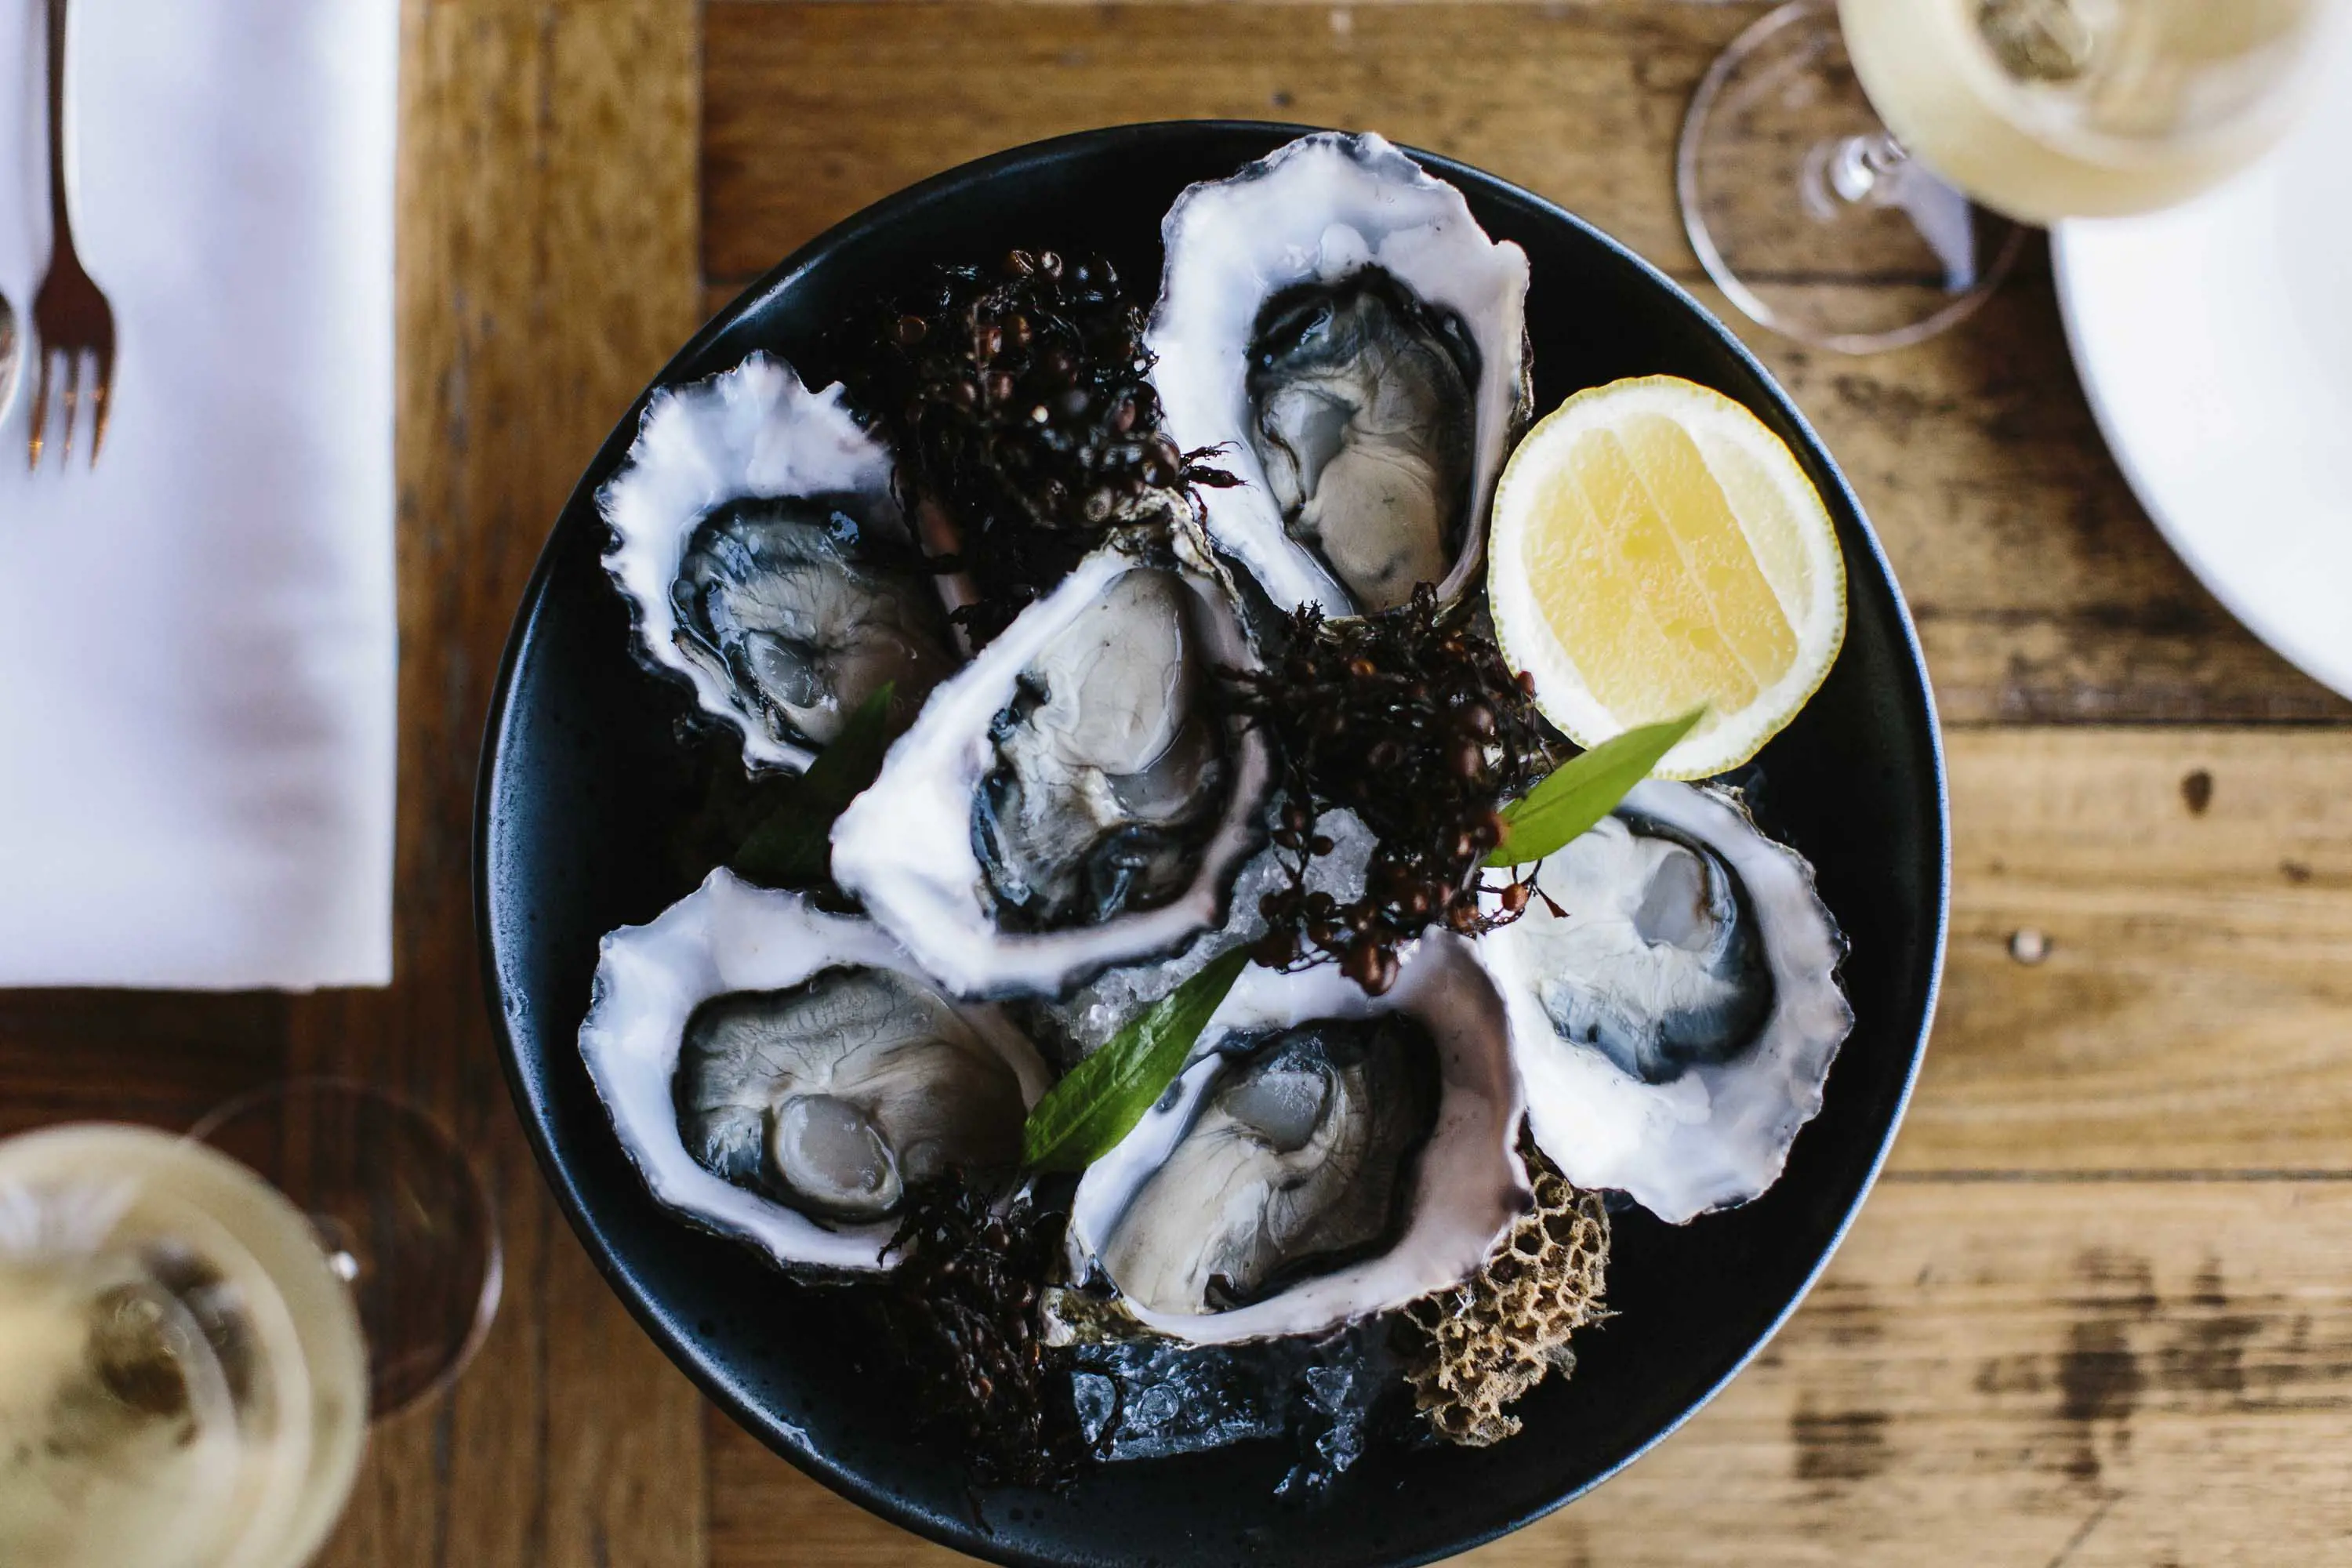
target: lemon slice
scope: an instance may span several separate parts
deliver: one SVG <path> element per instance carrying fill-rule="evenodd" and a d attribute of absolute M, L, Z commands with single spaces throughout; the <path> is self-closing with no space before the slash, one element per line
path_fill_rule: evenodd
<path fill-rule="evenodd" d="M 1659 776 L 1689 779 L 1717 774 L 1748 761 L 1793 717 L 1823 680 L 1843 642 L 1846 616 L 1843 560 L 1828 510 L 1787 446 L 1746 408 L 1717 392 L 1673 376 L 1618 380 L 1576 395 L 1529 431 L 1499 479 L 1493 510 L 1488 584 L 1497 637 L 1513 666 L 1532 675 L 1538 708 L 1580 746 L 1593 746 L 1635 726 L 1678 717 L 1704 704 L 1706 718 L 1660 762 Z"/>

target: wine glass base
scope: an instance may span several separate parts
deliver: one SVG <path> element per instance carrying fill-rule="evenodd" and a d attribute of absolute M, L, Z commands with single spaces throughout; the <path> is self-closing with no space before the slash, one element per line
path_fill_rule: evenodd
<path fill-rule="evenodd" d="M 360 1083 L 303 1079 L 265 1088 L 214 1110 L 189 1133 L 254 1169 L 310 1215 L 331 1268 L 350 1287 L 369 1346 L 371 1413 L 378 1421 L 415 1405 L 452 1383 L 478 1347 L 496 1313 L 502 1289 L 502 1253 L 493 1205 L 466 1154 L 436 1120 L 411 1104 Z"/>
<path fill-rule="evenodd" d="M 1865 98 L 1848 58 L 1832 0 L 1792 0 L 1757 21 L 1718 57 L 1693 97 L 1677 153 L 1677 190 L 1686 232 L 1706 272 L 1738 309 L 1761 324 L 1801 342 L 1850 353 L 1867 353 L 1918 342 L 1956 324 L 1982 304 L 2013 264 L 2026 232 L 2017 223 L 1975 205 L 1897 145 Z"/>

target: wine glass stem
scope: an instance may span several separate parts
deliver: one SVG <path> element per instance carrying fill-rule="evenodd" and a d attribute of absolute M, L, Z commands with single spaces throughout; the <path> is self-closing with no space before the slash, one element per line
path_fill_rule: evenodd
<path fill-rule="evenodd" d="M 1882 130 L 1823 142 L 1816 146 L 1805 161 L 1801 193 L 1806 208 L 1816 217 L 1827 222 L 1842 210 L 1860 206 L 1885 206 L 1900 204 L 1902 182 L 1910 169 L 1910 154 L 1891 132 Z"/>
<path fill-rule="evenodd" d="M 331 1271 L 348 1287 L 356 1285 L 362 1269 L 348 1228 L 342 1222 L 331 1215 L 316 1213 L 308 1215 L 318 1244 Z"/>

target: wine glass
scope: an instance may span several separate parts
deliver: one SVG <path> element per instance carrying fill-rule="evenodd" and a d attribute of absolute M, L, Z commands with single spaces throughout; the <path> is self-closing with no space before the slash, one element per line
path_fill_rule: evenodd
<path fill-rule="evenodd" d="M 384 1419 L 448 1384 L 478 1344 L 499 1300 L 499 1249 L 488 1198 L 457 1144 L 424 1112 L 364 1086 L 312 1079 L 278 1085 L 220 1108 L 187 1137 L 115 1124 L 65 1125 L 0 1142 L 0 1563 L 23 1568 L 295 1568 L 317 1549 L 348 1499 L 371 1418 Z"/>
<path fill-rule="evenodd" d="M 494 1318 L 502 1289 L 502 1252 L 491 1201 L 460 1147 L 432 1116 L 402 1100 L 358 1082 L 307 1078 L 272 1085 L 226 1103 L 199 1121 L 188 1133 L 256 1172 L 302 1210 L 359 1311 L 369 1351 L 370 1409 L 379 1422 L 398 1414 L 453 1383 L 478 1348 Z"/>
<path fill-rule="evenodd" d="M 2341 17 L 2335 0 L 1792 0 L 1753 24 L 1716 60 L 1692 100 L 1677 151 L 1677 189 L 1686 230 L 1705 268 L 1738 308 L 1757 321 L 1799 341 L 1857 354 L 1916 342 L 1961 321 L 1987 298 L 2019 255 L 2025 225 L 2147 211 L 2183 200 L 2246 165 L 2279 138 L 2308 88 L 2320 29 Z"/>
<path fill-rule="evenodd" d="M 147 1129 L 100 1124 L 52 1128 L 0 1142 L 0 1561 L 27 1568 L 292 1568 L 315 1551 L 347 1499 L 365 1441 L 365 1346 L 352 1297 L 314 1241 L 307 1217 L 251 1173 L 202 1144 Z"/>

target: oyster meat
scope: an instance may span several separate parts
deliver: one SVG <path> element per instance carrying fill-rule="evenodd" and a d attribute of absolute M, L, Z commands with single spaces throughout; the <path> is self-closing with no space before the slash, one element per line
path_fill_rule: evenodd
<path fill-rule="evenodd" d="M 1328 966 L 1291 973 L 1247 969 L 1201 1037 L 1192 1060 L 1163 1100 L 1080 1180 L 1071 1210 L 1071 1272 L 1083 1294 L 1108 1299 L 1108 1316 L 1187 1342 L 1213 1344 L 1321 1331 L 1404 1304 L 1475 1274 L 1531 1198 L 1516 1141 L 1522 1108 L 1500 999 L 1465 941 L 1441 933 L 1414 948 L 1390 993 L 1373 999 Z"/>
<path fill-rule="evenodd" d="M 1372 1019 L 1318 1020 L 1290 1028 L 1231 1031 L 1219 1043 L 1220 1068 L 1202 1096 L 1193 1124 L 1132 1202 L 1107 1245 L 1103 1265 L 1131 1300 L 1156 1312 L 1195 1314 L 1247 1305 L 1276 1290 L 1285 1280 L 1333 1268 L 1377 1248 L 1396 1229 L 1417 1156 L 1434 1121 L 1437 1094 L 1435 1050 L 1424 1029 L 1406 1015 L 1391 1013 Z"/>
<path fill-rule="evenodd" d="M 950 1002 L 872 924 L 819 911 L 798 894 L 755 889 L 723 868 L 648 925 L 615 931 L 602 944 L 592 1005 L 580 1034 L 583 1058 L 622 1142 L 657 1199 L 708 1227 L 753 1242 L 787 1267 L 877 1269 L 908 1186 L 950 1169 L 1007 1169 L 1017 1162 L 1024 1115 L 1051 1080 L 1031 1043 L 994 1008 Z"/>
<path fill-rule="evenodd" d="M 916 722 L 892 748 L 876 782 L 845 811 L 833 828 L 833 874 L 925 967 L 957 994 L 1055 996 L 1107 968 L 1169 953 L 1223 920 L 1234 879 L 1262 835 L 1257 818 L 1271 769 L 1262 736 L 1212 704 L 1211 668 L 1252 658 L 1230 595 L 1205 554 L 1153 544 L 1098 550 L 933 695 Z"/>
<path fill-rule="evenodd" d="M 632 606 L 640 652 L 653 666 L 686 679 L 702 708 L 741 731 L 747 765 L 803 768 L 877 689 L 895 682 L 897 704 L 909 713 L 957 662 L 939 585 L 916 552 L 890 489 L 891 457 L 845 411 L 838 386 L 811 393 L 784 362 L 756 353 L 732 371 L 654 396 L 626 464 L 598 495 L 613 540 L 604 563 Z"/>
<path fill-rule="evenodd" d="M 1517 246 L 1492 241 L 1476 225 L 1462 195 L 1377 135 L 1321 133 L 1299 139 L 1226 180 L 1192 186 L 1166 216 L 1163 286 L 1147 338 L 1170 432 L 1184 448 L 1213 447 L 1243 484 L 1203 491 L 1209 528 L 1220 547 L 1240 559 L 1280 607 L 1311 604 L 1336 616 L 1401 606 L 1426 582 L 1448 601 L 1475 585 L 1486 510 L 1510 442 L 1529 409 L 1523 318 L 1528 264 Z"/>
<path fill-rule="evenodd" d="M 1223 726 L 1202 701 L 1208 675 L 1189 622 L 1192 590 L 1171 571 L 1147 567 L 1121 574 L 1047 644 L 1016 680 L 1016 695 L 990 725 L 995 763 L 982 778 L 972 811 L 972 833 L 1003 925 L 1035 931 L 1103 921 L 1165 904 L 1185 890 L 1200 845 L 1215 828 L 1227 771 Z"/>
<path fill-rule="evenodd" d="M 1440 584 L 1462 551 L 1470 510 L 1476 351 L 1458 318 L 1431 310 L 1387 273 L 1369 268 L 1336 285 L 1301 284 L 1266 301 L 1253 338 L 1246 387 L 1252 410 L 1251 443 L 1288 534 L 1315 555 L 1360 608 L 1376 611 L 1406 604 L 1416 583 Z"/>
<path fill-rule="evenodd" d="M 1764 837 L 1730 796 L 1713 789 L 1653 780 L 1635 787 L 1614 815 L 1541 863 L 1538 883 L 1559 914 L 1537 899 L 1518 920 L 1481 938 L 1477 946 L 1504 990 L 1536 1141 L 1578 1187 L 1619 1189 L 1671 1223 L 1758 1197 L 1777 1178 L 1799 1129 L 1819 1110 L 1824 1079 L 1853 1017 L 1835 974 L 1846 947 L 1801 857 Z"/>
<path fill-rule="evenodd" d="M 918 981 L 888 970 L 835 968 L 778 991 L 729 993 L 702 1003 L 688 1019 L 675 1087 L 679 1128 L 689 1152 L 707 1169 L 819 1217 L 846 1221 L 879 1220 L 898 1210 L 907 1187 L 955 1168 L 1010 1168 L 1018 1163 L 1024 1110 L 1018 1076 L 946 1000 Z"/>
<path fill-rule="evenodd" d="M 771 737 L 793 736 L 818 748 L 831 742 L 857 706 L 886 683 L 896 683 L 895 705 L 911 714 L 925 693 L 954 668 L 940 605 L 919 563 L 905 550 L 871 538 L 858 521 L 860 497 L 835 495 L 729 502 L 701 521 L 689 538 L 671 590 L 682 647 L 688 657 L 724 668 L 732 692 L 761 717 Z"/>

